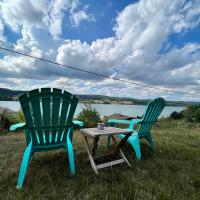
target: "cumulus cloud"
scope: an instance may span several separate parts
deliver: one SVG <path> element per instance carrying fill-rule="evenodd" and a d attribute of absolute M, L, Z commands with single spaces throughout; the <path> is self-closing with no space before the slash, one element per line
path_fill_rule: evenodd
<path fill-rule="evenodd" d="M 3 35 L 3 22 L 8 25 L 15 31 L 20 31 L 22 36 L 13 46 L 17 50 L 28 53 L 35 56 L 42 57 L 64 64 L 113 77 L 117 77 L 142 83 L 189 92 L 199 92 L 200 78 L 199 74 L 200 60 L 200 43 L 186 43 L 178 47 L 173 44 L 168 38 L 173 34 L 179 34 L 183 35 L 195 27 L 200 24 L 200 1 L 194 1 L 171 0 L 165 1 L 159 0 L 155 1 L 147 0 L 141 0 L 135 3 L 129 5 L 121 12 L 117 16 L 113 29 L 115 36 L 108 38 L 98 39 L 90 44 L 76 40 L 63 39 L 61 36 L 64 19 L 68 17 L 73 26 L 77 27 L 84 21 L 95 21 L 94 16 L 87 12 L 87 6 L 83 8 L 79 0 L 67 1 L 61 0 L 46 2 L 45 0 L 41 1 L 26 1 L 20 0 L 16 1 L 2 1 L 0 9 L 2 13 L 2 24 L 0 20 L 0 35 Z M 27 80 L 31 86 L 35 81 L 35 86 L 49 84 L 46 80 L 51 79 L 51 84 L 68 89 L 71 87 L 77 93 L 97 93 L 111 95 L 133 96 L 133 92 L 138 97 L 148 97 L 150 92 L 151 96 L 162 95 L 167 95 L 169 99 L 174 96 L 167 93 L 149 89 L 145 91 L 140 87 L 123 83 L 110 82 L 106 79 L 67 69 L 19 56 L 7 55 L 0 62 L 1 77 L 12 78 L 16 77 Z M 165 47 L 165 52 L 160 51 Z"/>
<path fill-rule="evenodd" d="M 18 33 L 23 26 L 32 28 L 32 27 L 36 28 L 40 28 L 44 27 L 47 28 L 53 37 L 58 37 L 62 32 L 62 26 L 64 19 L 65 13 L 69 16 L 73 25 L 77 26 L 83 21 L 94 21 L 93 15 L 87 13 L 85 7 L 82 7 L 79 0 L 46 0 L 13 0 L 8 1 L 4 0 L 0 3 L 0 9 L 2 16 L 2 18 L 7 25 L 9 25 L 12 30 Z"/>
<path fill-rule="evenodd" d="M 7 1 L 3 0 L 0 4 L 1 15 L 5 23 L 9 25 L 11 29 L 15 31 L 19 31 L 21 26 L 29 24 L 29 25 L 38 27 L 41 26 L 44 20 L 44 16 L 47 9 L 46 9 L 48 4 L 47 1 L 42 1 L 38 0 L 34 1 L 20 0 L 13 0 Z"/>
<path fill-rule="evenodd" d="M 79 26 L 81 22 L 86 21 L 91 21 L 89 22 L 95 21 L 93 15 L 88 13 L 86 8 L 81 6 L 81 4 L 79 0 L 52 0 L 50 4 L 49 5 L 49 12 L 50 14 L 48 18 L 49 26 L 49 30 L 52 35 L 52 36 L 57 37 L 62 34 L 62 27 L 64 20 L 65 14 L 68 13 L 71 24 L 75 27 L 77 27 Z"/>
<path fill-rule="evenodd" d="M 3 25 L 1 18 L 0 20 L 0 43 L 5 42 L 6 39 L 4 35 L 4 23 Z"/>
<path fill-rule="evenodd" d="M 122 60 L 122 65 L 125 66 L 122 71 L 125 77 L 136 80 L 141 80 L 142 77 L 145 77 L 143 81 L 147 83 L 154 83 L 161 85 L 166 78 L 170 75 L 169 71 L 178 68 L 184 67 L 186 64 L 194 62 L 199 59 L 199 44 L 185 44 L 182 48 L 172 47 L 166 54 L 160 54 L 159 51 L 164 43 L 168 40 L 169 36 L 174 33 L 183 33 L 198 24 L 199 24 L 199 19 L 198 15 L 200 14 L 197 8 L 195 12 L 191 12 L 191 9 L 194 9 L 200 6 L 199 1 L 194 1 L 194 3 L 183 1 L 155 1 L 157 2 L 149 1 L 139 1 L 138 3 L 127 6 L 117 18 L 117 23 L 114 29 L 118 40 L 116 40 L 116 47 L 125 54 Z M 165 86 L 170 84 L 172 86 L 171 82 L 164 81 Z M 171 77 L 171 81 L 175 81 L 178 77 Z M 183 85 L 187 85 L 187 81 L 182 83 Z M 129 72 L 133 70 L 133 74 Z"/>
<path fill-rule="evenodd" d="M 65 12 L 70 12 L 71 14 L 69 15 L 73 14 L 74 9 L 78 8 L 78 7 L 80 4 L 78 0 L 73 1 L 69 0 L 53 0 L 49 5 L 50 15 L 48 19 L 49 23 L 49 30 L 51 34 L 55 37 L 59 36 L 62 32 L 62 25 L 64 17 Z"/>
<path fill-rule="evenodd" d="M 72 25 L 76 27 L 80 25 L 79 24 L 83 21 L 95 21 L 95 17 L 94 19 L 93 15 L 88 15 L 84 10 L 80 10 L 76 12 L 74 12 L 72 13 L 70 17 L 70 18 Z"/>
<path fill-rule="evenodd" d="M 92 44 L 91 46 L 85 42 L 86 43 L 82 43 L 78 40 L 75 41 L 67 40 L 58 48 L 58 52 L 56 60 L 60 63 L 70 66 L 79 66 L 79 68 L 93 72 L 100 73 L 101 73 L 108 76 L 113 73 L 112 72 L 112 67 L 113 69 L 112 61 L 108 60 L 106 54 L 108 54 L 107 50 L 109 49 L 110 45 L 112 45 L 112 40 L 109 39 L 108 38 L 104 44 L 100 42 L 100 47 L 98 41 L 93 43 Z M 69 71 L 68 74 L 73 77 L 76 78 L 78 77 L 82 79 L 101 79 L 102 77 L 95 76 L 91 76 L 91 74 L 89 74 L 81 72 L 73 71 Z"/>

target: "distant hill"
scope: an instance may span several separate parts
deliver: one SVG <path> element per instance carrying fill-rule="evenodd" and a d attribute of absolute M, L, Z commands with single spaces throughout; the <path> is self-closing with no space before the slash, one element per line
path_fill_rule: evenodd
<path fill-rule="evenodd" d="M 133 98 L 119 97 L 113 97 L 101 95 L 76 95 L 81 101 L 91 103 L 96 103 L 113 104 L 113 103 L 120 104 L 137 105 L 145 105 L 152 99 L 137 99 Z M 178 101 L 166 101 L 167 106 L 183 106 L 192 105 L 196 105 L 200 104 L 200 102 L 196 102 Z"/>
<path fill-rule="evenodd" d="M 105 104 L 119 104 L 138 105 L 145 105 L 151 100 L 149 99 L 141 99 L 117 97 L 113 97 L 101 95 L 85 95 L 75 94 L 80 101 L 81 102 L 85 103 L 89 103 L 100 104 L 98 103 Z M 7 100 L 11 101 L 13 100 L 17 100 L 18 96 L 22 94 L 27 91 L 13 90 L 12 90 L 4 88 L 0 88 L 0 100 L 4 101 Z M 195 105 L 200 104 L 200 102 L 196 102 L 178 101 L 168 101 L 166 102 L 168 106 L 180 106 Z"/>
<path fill-rule="evenodd" d="M 10 97 L 17 96 L 25 92 L 27 91 L 23 91 L 19 90 L 20 91 L 16 90 L 12 90 L 4 88 L 0 88 L 0 96 L 5 96 Z"/>
<path fill-rule="evenodd" d="M 19 90 L 20 91 L 16 90 L 12 90 L 4 88 L 0 88 L 0 100 L 10 100 L 8 101 L 16 100 L 15 98 L 24 93 L 25 92 L 27 91 L 23 91 Z"/>

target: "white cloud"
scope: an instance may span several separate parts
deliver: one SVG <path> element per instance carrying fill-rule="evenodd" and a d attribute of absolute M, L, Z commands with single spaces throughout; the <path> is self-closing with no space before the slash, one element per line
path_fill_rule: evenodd
<path fill-rule="evenodd" d="M 50 32 L 54 37 L 56 37 L 62 33 L 62 26 L 64 15 L 64 13 L 77 6 L 77 2 L 76 0 L 74 4 L 74 1 L 68 0 L 55 0 L 51 1 L 49 8 L 50 6 L 49 28 Z"/>
<path fill-rule="evenodd" d="M 91 22 L 95 22 L 95 18 L 93 14 L 87 12 L 87 10 L 89 7 L 89 5 L 84 5 L 82 9 L 78 9 L 81 4 L 78 0 L 74 0 L 76 1 L 73 1 L 71 6 L 70 13 L 70 19 L 72 26 L 77 27 L 79 26 L 81 22 L 86 21 Z"/>
<path fill-rule="evenodd" d="M 22 0 L 16 2 L 12 1 L 2 1 L 1 8 L 3 22 L 11 26 L 16 31 L 20 29 L 22 36 L 14 45 L 15 49 L 40 57 L 55 60 L 60 63 L 103 74 L 135 81 L 139 83 L 144 83 L 162 87 L 169 87 L 179 91 L 194 92 L 199 92 L 200 80 L 199 75 L 200 59 L 200 44 L 196 43 L 187 43 L 180 47 L 170 44 L 169 37 L 172 34 L 184 34 L 195 27 L 200 23 L 200 1 L 194 1 L 170 0 L 166 1 L 159 0 L 155 1 L 147 0 L 141 0 L 126 7 L 122 12 L 118 14 L 114 28 L 115 36 L 110 38 L 98 39 L 90 44 L 76 40 L 65 40 L 61 37 L 63 21 L 67 15 L 71 21 L 73 26 L 77 26 L 84 21 L 94 21 L 94 17 L 87 12 L 87 6 L 82 8 L 80 1 L 66 1 L 60 0 L 56 1 L 52 1 L 48 4 L 44 1 L 40 1 L 40 6 L 34 1 L 27 1 L 23 4 Z M 168 98 L 173 97 L 167 93 L 154 90 L 143 91 L 141 87 L 111 81 L 84 73 L 62 68 L 56 66 L 19 56 L 9 55 L 0 60 L 1 77 L 26 79 L 29 85 L 34 84 L 43 86 L 49 84 L 74 90 L 74 93 L 96 93 L 117 96 L 129 96 L 145 97 L 149 98 L 149 94 L 154 97 L 157 95 L 169 95 Z M 160 50 L 165 46 L 169 46 L 167 52 L 161 54 Z M 0 22 L 0 35 L 3 30 Z M 27 8 L 26 12 L 22 11 Z M 51 82 L 47 81 L 51 78 Z"/>
<path fill-rule="evenodd" d="M 5 23 L 9 25 L 13 31 L 19 31 L 21 26 L 25 25 L 29 24 L 28 25 L 36 27 L 40 27 L 43 23 L 44 17 L 44 15 L 46 11 L 47 1 L 42 1 L 38 0 L 34 1 L 22 0 L 15 0 L 5 1 L 5 0 L 1 2 L 0 7 L 2 17 Z M 42 5 L 46 7 L 42 7 L 39 5 Z"/>
<path fill-rule="evenodd" d="M 62 33 L 62 25 L 64 20 L 64 16 L 67 15 L 70 17 L 71 21 L 74 26 L 78 26 L 82 21 L 94 21 L 94 18 L 92 14 L 88 14 L 85 7 L 82 8 L 81 3 L 77 0 L 12 0 L 8 1 L 4 0 L 0 3 L 0 8 L 1 16 L 5 23 L 10 26 L 11 29 L 16 32 L 20 32 L 21 28 L 23 29 L 23 26 L 29 27 L 40 28 L 47 28 L 53 37 L 59 37 Z"/>
<path fill-rule="evenodd" d="M 94 23 L 95 19 L 93 16 L 94 15 L 88 15 L 85 10 L 80 10 L 76 12 L 74 12 L 72 13 L 70 17 L 70 18 L 72 25 L 76 27 L 79 26 L 82 21 L 93 21 Z"/>
<path fill-rule="evenodd" d="M 3 44 L 6 42 L 6 38 L 4 34 L 4 25 L 1 19 L 0 20 L 0 44 L 4 43 Z"/>
<path fill-rule="evenodd" d="M 62 45 L 58 48 L 58 52 L 57 57 L 56 59 L 58 63 L 61 63 L 70 66 L 74 66 L 79 68 L 97 73 L 102 73 L 109 76 L 112 72 L 113 65 L 111 59 L 108 59 L 109 51 L 110 47 L 114 46 L 113 45 L 113 40 L 111 39 L 106 39 L 104 40 L 98 40 L 95 42 L 93 42 L 91 46 L 85 42 L 86 43 L 81 43 L 79 40 L 75 41 L 68 40 L 64 41 Z M 68 75 L 76 78 L 78 77 L 81 79 L 102 79 L 102 77 L 95 76 L 91 76 L 91 74 L 89 74 L 72 70 L 68 70 Z"/>

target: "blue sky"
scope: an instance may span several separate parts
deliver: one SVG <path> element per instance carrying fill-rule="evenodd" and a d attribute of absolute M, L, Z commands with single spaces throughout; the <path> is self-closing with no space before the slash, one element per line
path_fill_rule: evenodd
<path fill-rule="evenodd" d="M 84 1 L 84 5 L 88 6 L 87 10 L 89 13 L 93 13 L 94 18 L 94 22 L 87 21 L 84 23 L 82 23 L 77 27 L 72 26 L 68 15 L 66 14 L 65 19 L 64 17 L 65 23 L 62 24 L 62 32 L 60 36 L 65 39 L 80 40 L 83 42 L 87 42 L 90 43 L 96 40 L 97 39 L 101 39 L 114 36 L 115 34 L 113 30 L 113 27 L 115 23 L 115 20 L 118 14 L 119 13 L 129 4 L 135 2 L 131 0 L 122 0 L 124 1 L 118 0 L 117 1 L 105 0 L 96 1 L 90 0 L 86 0 L 88 1 Z M 20 32 L 13 32 L 11 28 L 7 25 L 5 23 L 5 36 L 6 34 L 8 40 L 12 43 L 14 43 L 22 36 Z"/>
<path fill-rule="evenodd" d="M 63 25 L 63 34 L 62 36 L 67 39 L 79 39 L 83 42 L 85 41 L 89 43 L 93 42 L 97 39 L 101 39 L 114 36 L 115 34 L 113 30 L 113 27 L 115 23 L 115 20 L 119 12 L 121 12 L 125 7 L 131 3 L 135 2 L 134 1 L 126 0 L 123 1 L 119 0 L 115 1 L 111 0 L 102 0 L 98 1 L 88 0 L 83 2 L 85 3 L 84 4 L 88 5 L 87 11 L 93 14 L 95 21 L 94 23 L 89 22 L 83 23 L 81 23 L 79 27 L 75 28 L 70 24 L 70 20 L 68 20 L 68 25 L 67 23 L 64 27 Z"/>
<path fill-rule="evenodd" d="M 83 69 L 143 84 L 189 93 L 200 94 L 200 2 L 196 0 L 169 0 L 164 2 L 160 0 L 155 1 L 149 0 L 130 1 L 112 0 L 101 0 L 97 1 L 89 0 L 84 1 L 76 0 L 0 0 L 0 45 L 9 48 L 36 56 L 52 60 L 63 64 L 70 65 Z M 187 100 L 200 101 L 200 96 L 179 95 L 157 90 L 150 89 L 118 82 L 93 76 L 79 72 L 64 69 L 57 66 L 21 56 L 0 52 L 0 87 L 6 87 L 12 89 L 31 89 L 39 87 L 57 87 L 65 89 L 73 93 L 90 94 L 101 94 L 113 96 L 124 96 L 136 98 L 151 98 L 162 96 L 170 100 Z"/>

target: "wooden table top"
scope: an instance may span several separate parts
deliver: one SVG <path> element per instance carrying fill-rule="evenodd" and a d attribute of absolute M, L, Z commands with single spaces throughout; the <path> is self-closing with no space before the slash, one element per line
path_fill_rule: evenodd
<path fill-rule="evenodd" d="M 113 127 L 104 127 L 104 129 L 103 130 L 99 130 L 96 128 L 87 128 L 81 129 L 81 133 L 87 136 L 95 137 L 104 136 L 114 135 L 123 134 L 128 134 L 132 132 L 131 130 L 124 129 Z"/>

